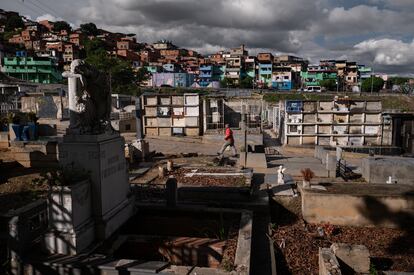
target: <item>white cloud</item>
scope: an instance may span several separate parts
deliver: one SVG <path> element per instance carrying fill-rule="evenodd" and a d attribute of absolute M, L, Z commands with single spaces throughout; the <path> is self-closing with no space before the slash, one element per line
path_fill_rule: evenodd
<path fill-rule="evenodd" d="M 322 33 L 326 36 L 332 36 L 336 37 L 345 35 L 349 36 L 364 35 L 368 35 L 374 33 L 412 34 L 414 34 L 414 30 L 412 27 L 412 23 L 414 19 L 414 13 L 406 11 L 398 11 L 387 9 L 381 9 L 376 6 L 359 5 L 347 9 L 343 7 L 336 7 L 331 9 L 327 17 L 316 22 L 314 27 L 317 32 Z"/>
<path fill-rule="evenodd" d="M 388 39 L 382 39 L 378 40 L 372 39 L 370 40 L 364 41 L 354 46 L 356 55 L 368 55 L 372 57 L 374 64 L 389 66 L 399 66 L 414 65 L 414 39 L 411 43 L 406 43 L 400 40 Z"/>
<path fill-rule="evenodd" d="M 47 13 L 45 14 L 44 14 L 36 18 L 36 21 L 48 20 L 49 21 L 65 21 L 61 18 L 59 17 L 56 17 L 48 13 Z"/>

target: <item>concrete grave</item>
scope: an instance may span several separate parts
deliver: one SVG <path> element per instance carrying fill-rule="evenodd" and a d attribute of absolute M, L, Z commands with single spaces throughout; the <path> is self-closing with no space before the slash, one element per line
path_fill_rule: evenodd
<path fill-rule="evenodd" d="M 96 234 L 99 239 L 104 239 L 108 237 L 117 229 L 132 215 L 133 203 L 133 199 L 130 192 L 126 162 L 124 155 L 124 139 L 117 134 L 102 134 L 100 135 L 66 135 L 59 149 L 60 153 L 60 161 L 63 166 L 74 164 L 80 168 L 90 171 L 92 184 L 92 211 L 96 224 Z"/>
<path fill-rule="evenodd" d="M 331 246 L 331 250 L 334 252 L 335 256 L 347 266 L 357 273 L 370 273 L 370 255 L 369 251 L 366 246 L 362 245 L 351 245 L 343 243 L 333 243 Z"/>
<path fill-rule="evenodd" d="M 413 206 L 414 198 L 412 186 L 406 185 L 372 184 L 356 183 L 323 183 L 324 189 L 317 189 L 303 188 L 299 186 L 302 200 L 302 213 L 305 220 L 310 223 L 329 223 L 334 225 L 355 226 L 379 226 L 391 228 L 396 228 L 409 225 L 412 221 L 406 217 L 414 212 Z"/>
<path fill-rule="evenodd" d="M 266 157 L 264 153 L 247 153 L 247 161 L 245 162 L 246 155 L 244 152 L 241 152 L 240 155 L 240 165 L 244 166 L 244 165 L 246 162 L 246 167 L 251 168 L 267 168 L 267 162 Z"/>
<path fill-rule="evenodd" d="M 368 183 L 385 184 L 391 178 L 391 183 L 405 184 L 414 185 L 414 158 L 402 157 L 387 157 L 372 157 L 363 159 L 362 164 L 362 175 Z"/>
<path fill-rule="evenodd" d="M 336 257 L 333 252 L 330 248 L 319 248 L 319 275 L 341 275 L 342 273 L 339 266 L 339 263 Z"/>

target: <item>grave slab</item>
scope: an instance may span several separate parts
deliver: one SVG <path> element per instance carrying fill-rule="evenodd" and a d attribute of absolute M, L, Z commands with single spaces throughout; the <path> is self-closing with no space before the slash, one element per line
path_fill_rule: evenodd
<path fill-rule="evenodd" d="M 247 153 L 247 158 L 246 167 L 253 168 L 267 168 L 267 162 L 266 157 L 264 153 Z M 243 153 L 240 153 L 240 160 L 239 164 L 244 166 L 245 160 L 245 153 L 241 152 Z"/>

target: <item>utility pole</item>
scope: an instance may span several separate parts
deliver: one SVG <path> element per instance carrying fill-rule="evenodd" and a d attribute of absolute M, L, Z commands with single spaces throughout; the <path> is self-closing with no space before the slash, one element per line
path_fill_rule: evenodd
<path fill-rule="evenodd" d="M 110 69 L 109 74 L 109 83 L 110 93 L 112 96 L 112 74 Z"/>
<path fill-rule="evenodd" d="M 244 167 L 248 166 L 247 165 L 248 148 L 247 147 L 247 133 L 246 116 L 246 105 L 243 104 L 243 100 L 242 103 L 241 115 L 242 123 L 243 140 L 244 146 Z"/>
<path fill-rule="evenodd" d="M 337 82 L 336 80 L 337 88 L 337 93 L 339 93 L 339 78 L 337 75 Z"/>
<path fill-rule="evenodd" d="M 372 67 L 371 80 L 371 95 L 373 92 L 373 82 L 374 74 L 374 70 Z"/>

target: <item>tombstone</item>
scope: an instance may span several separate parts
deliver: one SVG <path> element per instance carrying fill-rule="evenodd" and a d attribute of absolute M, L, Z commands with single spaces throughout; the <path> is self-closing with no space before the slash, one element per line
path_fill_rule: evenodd
<path fill-rule="evenodd" d="M 94 223 L 94 234 L 97 240 L 105 240 L 118 229 L 132 216 L 134 199 L 131 193 L 127 168 L 128 169 L 124 154 L 125 139 L 112 128 L 110 123 L 111 99 L 107 75 L 100 72 L 89 65 L 79 60 L 74 60 L 71 65 L 71 72 L 65 72 L 64 76 L 69 77 L 69 93 L 70 125 L 59 147 L 59 160 L 62 167 L 72 166 L 90 172 L 92 204 L 91 210 Z"/>
<path fill-rule="evenodd" d="M 137 151 L 139 156 L 138 156 L 143 162 L 149 153 L 149 146 L 148 142 L 144 140 L 143 128 L 142 121 L 142 112 L 141 101 L 141 97 L 137 97 L 135 98 L 136 102 L 135 104 L 136 112 L 135 116 L 136 118 L 136 138 L 137 139 L 132 142 L 132 146 L 135 147 L 136 151 Z"/>

